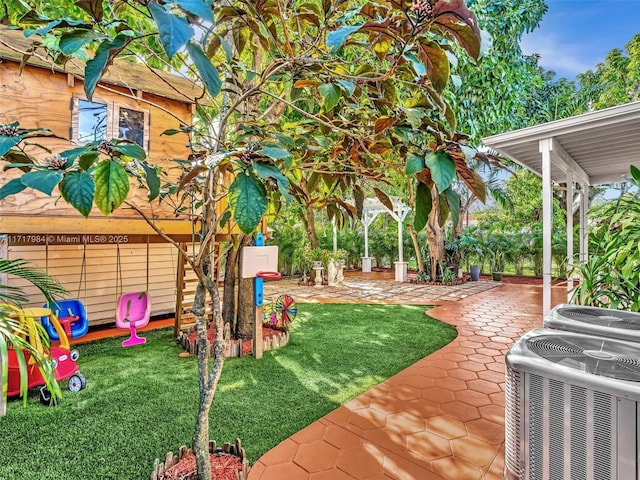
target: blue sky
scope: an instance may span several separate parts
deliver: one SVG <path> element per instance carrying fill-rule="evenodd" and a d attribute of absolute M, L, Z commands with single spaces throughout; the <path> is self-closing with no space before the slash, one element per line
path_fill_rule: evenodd
<path fill-rule="evenodd" d="M 633 35 L 640 32 L 640 0 L 547 0 L 548 10 L 539 27 L 533 33 L 525 35 L 521 43 L 522 51 L 527 54 L 536 53 L 541 55 L 540 63 L 546 70 L 554 70 L 559 77 L 574 79 L 577 74 L 593 68 L 605 58 L 608 52 L 614 48 L 623 48 Z"/>

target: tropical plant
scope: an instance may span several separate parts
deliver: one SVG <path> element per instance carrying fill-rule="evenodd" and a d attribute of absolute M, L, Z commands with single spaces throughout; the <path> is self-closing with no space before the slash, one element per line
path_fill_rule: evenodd
<path fill-rule="evenodd" d="M 35 319 L 24 316 L 20 306 L 28 302 L 28 298 L 22 288 L 0 284 L 0 382 L 2 389 L 0 397 L 0 416 L 5 414 L 5 405 L 8 389 L 8 363 L 9 349 L 13 349 L 18 363 L 20 378 L 20 393 L 26 406 L 27 398 L 27 357 L 36 363 L 54 402 L 61 396 L 61 390 L 55 379 L 54 367 L 47 355 L 50 346 L 49 337 L 42 325 Z M 36 268 L 26 261 L 21 259 L 0 259 L 0 275 L 12 275 L 27 281 L 36 287 L 43 295 L 49 304 L 53 304 L 55 299 L 61 297 L 67 293 L 57 280 Z"/>
<path fill-rule="evenodd" d="M 596 216 L 597 223 L 591 228 L 589 242 L 590 259 L 585 263 L 577 266 L 574 272 L 581 280 L 573 291 L 572 301 L 584 304 L 640 311 L 640 251 L 638 247 L 640 243 L 640 199 L 637 194 L 630 192 L 619 200 L 620 206 L 615 202 L 607 202 L 598 211 Z M 640 170 L 632 165 L 631 170 L 633 182 L 636 187 L 640 187 Z"/>

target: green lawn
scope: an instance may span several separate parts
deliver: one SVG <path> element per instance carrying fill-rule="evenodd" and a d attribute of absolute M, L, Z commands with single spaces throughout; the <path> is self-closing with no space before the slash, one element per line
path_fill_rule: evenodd
<path fill-rule="evenodd" d="M 64 392 L 63 402 L 57 407 L 42 407 L 34 394 L 25 409 L 18 399 L 9 403 L 7 416 L 0 419 L 0 480 L 75 480 L 107 479 L 130 480 L 149 478 L 155 458 L 163 457 L 165 453 L 191 441 L 197 401 L 197 377 L 195 357 L 179 358 L 180 349 L 172 338 L 172 330 L 167 329 L 146 333 L 147 344 L 127 349 L 120 347 L 121 339 L 110 339 L 80 346 L 80 368 L 87 378 L 87 388 L 79 393 Z M 454 329 L 425 315 L 425 307 L 388 305 L 319 305 L 301 304 L 297 318 L 292 325 L 292 339 L 287 347 L 267 353 L 260 362 L 249 358 L 227 360 L 211 414 L 211 437 L 221 442 L 241 437 L 251 462 L 287 437 L 376 384 L 450 342 L 457 335 Z"/>

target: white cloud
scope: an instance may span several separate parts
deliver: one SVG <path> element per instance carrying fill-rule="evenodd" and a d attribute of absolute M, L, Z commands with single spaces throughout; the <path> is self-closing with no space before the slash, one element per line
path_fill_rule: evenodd
<path fill-rule="evenodd" d="M 588 46 L 583 43 L 564 42 L 554 35 L 542 35 L 534 33 L 524 36 L 520 43 L 523 53 L 528 54 L 536 53 L 540 55 L 540 65 L 546 69 L 555 71 L 560 76 L 573 78 L 577 75 L 595 67 Z"/>

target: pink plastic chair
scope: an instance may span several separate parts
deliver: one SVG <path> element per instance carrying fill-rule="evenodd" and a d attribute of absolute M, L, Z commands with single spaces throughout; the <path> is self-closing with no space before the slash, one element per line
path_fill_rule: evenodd
<path fill-rule="evenodd" d="M 143 327 L 148 324 L 150 317 L 152 304 L 150 295 L 146 292 L 134 292 L 124 294 L 119 297 L 118 302 L 115 321 L 118 328 L 125 329 L 129 329 L 131 332 L 130 338 L 122 342 L 123 347 L 133 346 L 146 343 L 146 339 L 137 335 L 137 329 Z"/>

